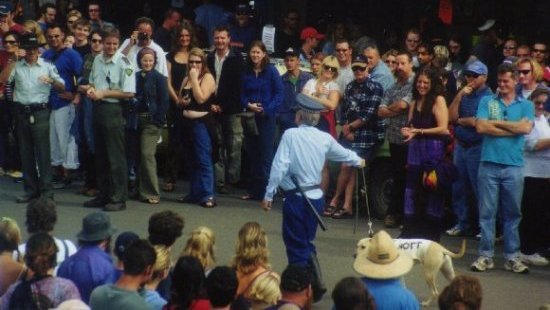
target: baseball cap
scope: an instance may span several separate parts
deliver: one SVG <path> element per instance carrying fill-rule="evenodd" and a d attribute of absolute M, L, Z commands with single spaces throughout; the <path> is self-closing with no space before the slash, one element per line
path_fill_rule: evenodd
<path fill-rule="evenodd" d="M 290 47 L 285 51 L 284 55 L 285 57 L 289 56 L 298 57 L 299 55 L 298 50 L 297 52 L 294 48 Z"/>
<path fill-rule="evenodd" d="M 0 1 L 0 15 L 6 15 L 10 14 L 13 8 L 12 4 L 8 1 Z"/>
<path fill-rule="evenodd" d="M 132 242 L 139 239 L 139 236 L 135 233 L 131 231 L 125 231 L 120 234 L 115 241 L 115 243 L 114 252 L 117 257 L 122 258 L 126 249 L 129 245 Z"/>
<path fill-rule="evenodd" d="M 493 19 L 488 19 L 480 26 L 478 28 L 479 31 L 486 31 L 490 29 L 495 25 L 496 21 Z"/>
<path fill-rule="evenodd" d="M 365 56 L 360 54 L 361 55 L 357 55 L 352 62 L 351 66 L 352 68 L 357 66 L 362 67 L 367 67 L 368 61 L 368 60 Z"/>
<path fill-rule="evenodd" d="M 237 4 L 235 12 L 238 13 L 246 13 L 246 14 L 250 13 L 250 9 L 249 9 L 248 5 L 244 4 Z"/>
<path fill-rule="evenodd" d="M 301 32 L 300 36 L 301 40 L 305 40 L 308 38 L 312 38 L 323 39 L 325 36 L 317 31 L 315 28 L 311 27 L 305 27 Z"/>
<path fill-rule="evenodd" d="M 488 71 L 487 66 L 480 61 L 478 60 L 476 60 L 467 65 L 466 70 L 464 70 L 464 73 L 473 73 L 479 75 L 487 75 L 488 73 Z"/>

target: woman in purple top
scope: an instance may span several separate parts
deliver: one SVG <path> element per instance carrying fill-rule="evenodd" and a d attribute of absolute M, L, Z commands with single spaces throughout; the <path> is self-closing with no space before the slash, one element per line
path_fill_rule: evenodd
<path fill-rule="evenodd" d="M 64 301 L 71 299 L 80 299 L 79 291 L 71 281 L 66 279 L 52 276 L 56 261 L 57 253 L 58 249 L 53 238 L 46 233 L 38 233 L 31 236 L 27 242 L 26 253 L 24 257 L 25 263 L 28 269 L 22 279 L 11 285 L 3 296 L 0 303 L 0 309 L 46 309 L 55 308 Z"/>
<path fill-rule="evenodd" d="M 434 184 L 433 174 L 428 173 L 443 163 L 445 152 L 445 137 L 449 135 L 448 126 L 448 109 L 443 95 L 444 89 L 441 79 L 436 70 L 427 68 L 420 71 L 415 78 L 413 92 L 414 103 L 410 105 L 409 114 L 409 127 L 402 128 L 401 132 L 409 146 L 408 153 L 404 211 L 405 217 L 401 238 L 422 238 L 439 241 L 443 214 L 443 206 L 445 195 L 441 188 L 441 184 Z M 437 181 L 441 182 L 441 177 Z"/>
<path fill-rule="evenodd" d="M 253 41 L 251 45 L 248 62 L 249 65 L 244 74 L 242 82 L 241 101 L 244 109 L 254 113 L 254 118 L 257 130 L 257 133 L 253 134 L 249 132 L 245 135 L 248 147 L 248 157 L 251 161 L 251 174 L 252 179 L 248 191 L 249 193 L 241 198 L 245 200 L 251 199 L 256 200 L 262 200 L 264 195 L 274 153 L 274 147 L 276 120 L 276 112 L 283 99 L 284 91 L 282 80 L 280 74 L 274 66 L 269 63 L 269 59 L 265 45 L 260 41 Z"/>

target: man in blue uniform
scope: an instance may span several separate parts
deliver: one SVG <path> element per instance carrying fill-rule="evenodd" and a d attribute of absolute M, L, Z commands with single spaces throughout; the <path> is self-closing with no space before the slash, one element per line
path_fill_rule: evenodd
<path fill-rule="evenodd" d="M 272 201 L 278 186 L 282 187 L 285 197 L 283 212 L 283 239 L 287 250 L 288 263 L 311 267 L 314 276 L 312 286 L 314 293 L 314 301 L 319 301 L 326 290 L 321 275 L 319 264 L 316 257 L 316 251 L 313 241 L 315 237 L 317 226 L 317 221 L 312 211 L 308 208 L 306 199 L 302 196 L 291 180 L 292 176 L 296 177 L 297 181 L 311 203 L 318 212 L 322 212 L 324 205 L 323 193 L 319 186 L 321 181 L 321 173 L 325 160 L 344 162 L 350 165 L 364 167 L 365 161 L 352 151 L 344 148 L 329 134 L 321 131 L 314 127 L 319 122 L 320 112 L 324 107 L 313 99 L 305 95 L 299 94 L 297 100 L 299 111 L 297 111 L 295 120 L 299 127 L 286 130 L 283 135 L 272 164 L 269 181 L 266 189 L 266 193 L 261 205 L 264 210 L 269 211 L 272 206 Z"/>

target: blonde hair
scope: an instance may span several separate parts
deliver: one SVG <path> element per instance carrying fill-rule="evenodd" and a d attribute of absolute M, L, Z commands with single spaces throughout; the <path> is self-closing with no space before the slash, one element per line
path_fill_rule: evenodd
<path fill-rule="evenodd" d="M 520 58 L 516 63 L 516 70 L 519 65 L 525 63 L 529 63 L 531 67 L 533 76 L 536 82 L 540 82 L 542 80 L 543 76 L 543 70 L 541 66 L 534 58 L 530 57 L 523 57 L 525 58 Z"/>
<path fill-rule="evenodd" d="M 39 44 L 42 45 L 46 45 L 47 42 L 43 32 L 41 28 L 37 22 L 33 20 L 26 20 L 23 24 L 24 27 L 26 31 L 30 33 L 35 35 Z"/>
<path fill-rule="evenodd" d="M 338 76 L 340 70 L 340 66 L 338 61 L 336 57 L 332 55 L 325 57 L 322 62 L 322 65 L 319 70 L 319 78 L 323 74 L 325 70 L 324 66 L 328 66 L 331 67 L 336 68 L 336 71 L 333 76 L 333 80 L 336 80 Z"/>
<path fill-rule="evenodd" d="M 210 72 L 208 68 L 206 56 L 205 52 L 200 48 L 196 47 L 193 47 L 189 52 L 188 59 L 192 56 L 199 57 L 201 60 L 201 64 L 202 64 L 201 68 L 201 72 L 199 74 L 199 78 Z"/>
<path fill-rule="evenodd" d="M 156 260 L 153 266 L 153 271 L 152 280 L 159 279 L 163 277 L 165 271 L 169 270 L 171 263 L 171 253 L 168 247 L 164 245 L 153 245 L 156 253 Z"/>
<path fill-rule="evenodd" d="M 81 12 L 75 9 L 71 10 L 67 13 L 66 19 L 69 19 L 71 17 L 78 17 L 80 19 L 83 17 Z"/>
<path fill-rule="evenodd" d="M 280 281 L 280 277 L 274 272 L 267 272 L 260 275 L 256 279 L 252 284 L 248 298 L 251 302 L 252 306 L 252 309 L 262 309 L 265 307 L 275 305 L 281 298 Z"/>
<path fill-rule="evenodd" d="M 9 242 L 6 245 L 7 248 L 3 250 L 11 250 L 17 252 L 17 261 L 22 262 L 24 258 L 19 254 L 18 246 L 21 242 L 22 238 L 20 229 L 17 223 L 14 219 L 6 217 L 0 217 L 0 232 L 5 238 L 5 242 Z"/>
<path fill-rule="evenodd" d="M 206 271 L 214 267 L 215 263 L 214 249 L 215 241 L 215 237 L 214 233 L 210 228 L 203 226 L 198 227 L 192 231 L 190 236 L 187 241 L 186 245 L 182 252 L 180 256 L 191 256 L 195 257 L 199 260 L 205 271 Z"/>
<path fill-rule="evenodd" d="M 263 266 L 268 269 L 270 268 L 268 261 L 269 252 L 267 248 L 267 237 L 265 232 L 258 222 L 248 222 L 243 225 L 239 231 L 238 238 L 236 245 L 236 253 L 232 264 L 239 273 L 248 274 L 254 271 L 259 266 Z"/>

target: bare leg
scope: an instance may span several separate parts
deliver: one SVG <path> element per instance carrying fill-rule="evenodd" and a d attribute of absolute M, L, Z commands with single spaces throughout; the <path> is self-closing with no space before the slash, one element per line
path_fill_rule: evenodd
<path fill-rule="evenodd" d="M 348 170 L 348 176 L 349 174 L 348 180 L 346 184 L 345 191 L 345 197 L 343 207 L 344 210 L 348 211 L 348 213 L 352 213 L 353 210 L 352 205 L 353 196 L 355 188 L 356 177 L 356 171 L 357 170 L 352 167 L 345 167 L 346 170 Z"/>
<path fill-rule="evenodd" d="M 340 197 L 345 190 L 346 189 L 346 185 L 350 176 L 350 167 L 345 167 L 347 166 L 342 165 L 338 176 L 337 183 L 336 191 L 330 203 L 331 206 L 337 206 L 338 203 L 340 199 Z"/>

